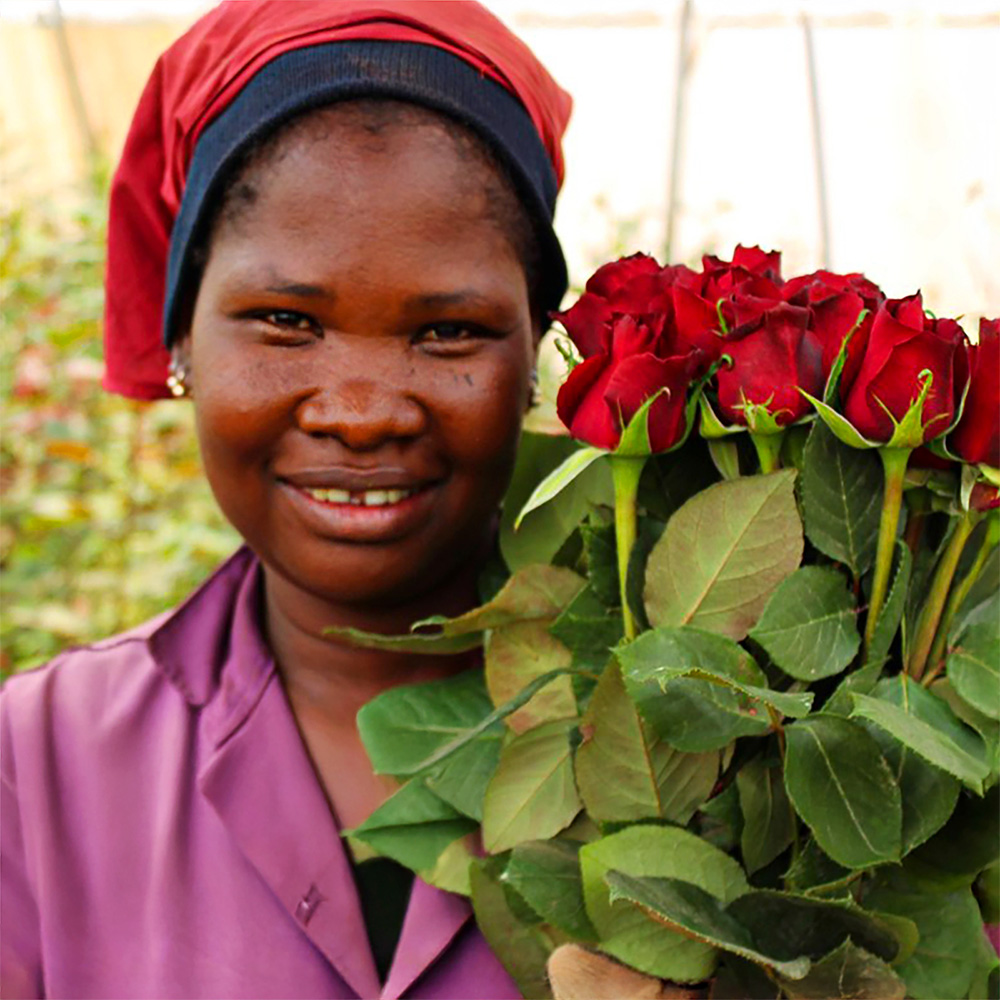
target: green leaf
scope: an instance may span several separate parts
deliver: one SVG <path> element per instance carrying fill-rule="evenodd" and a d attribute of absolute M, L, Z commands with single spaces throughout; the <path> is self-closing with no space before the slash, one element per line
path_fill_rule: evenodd
<path fill-rule="evenodd" d="M 471 865 L 476 856 L 470 848 L 471 836 L 451 842 L 441 853 L 432 868 L 421 870 L 416 873 L 423 882 L 447 892 L 468 897 L 471 893 L 470 874 Z"/>
<path fill-rule="evenodd" d="M 762 735 L 770 730 L 770 721 L 765 712 L 731 687 L 709 680 L 683 676 L 685 670 L 712 670 L 753 685 L 763 683 L 764 677 L 746 651 L 724 638 L 692 629 L 662 629 L 641 634 L 636 640 L 618 651 L 628 694 L 657 735 L 675 748 L 689 752 L 703 752 L 722 748 L 741 735 Z M 673 666 L 680 673 L 666 674 L 664 666 Z"/>
<path fill-rule="evenodd" d="M 564 461 L 537 486 L 517 516 L 514 526 L 516 531 L 520 524 L 530 512 L 540 507 L 554 498 L 595 462 L 609 453 L 601 449 L 589 446 L 573 453 Z"/>
<path fill-rule="evenodd" d="M 982 929 L 979 909 L 971 890 L 966 888 L 951 892 L 929 891 L 917 883 L 896 875 L 870 891 L 864 900 L 866 907 L 905 917 L 917 924 L 919 939 L 913 954 L 896 967 L 896 972 L 904 978 L 907 986 L 907 995 L 915 1000 L 935 1000 L 946 997 L 965 997 L 971 983 Z"/>
<path fill-rule="evenodd" d="M 530 565 L 516 572 L 504 585 L 495 597 L 486 604 L 455 618 L 433 616 L 416 623 L 414 629 L 435 627 L 443 637 L 454 637 L 527 621 L 549 621 L 561 613 L 585 585 L 585 581 L 570 570 L 563 567 L 547 565 Z"/>
<path fill-rule="evenodd" d="M 416 772 L 413 764 L 426 758 L 488 717 L 492 709 L 481 671 L 469 670 L 450 678 L 413 685 L 400 686 L 384 692 L 362 707 L 357 716 L 358 730 L 376 773 L 404 777 Z M 502 730 L 496 726 L 480 735 L 482 740 L 495 740 Z"/>
<path fill-rule="evenodd" d="M 904 856 L 915 847 L 924 842 L 945 824 L 953 811 L 959 795 L 960 785 L 955 778 L 927 762 L 876 725 L 865 726 L 879 746 L 900 789 L 902 809 L 902 852 Z"/>
<path fill-rule="evenodd" d="M 524 432 L 519 446 L 515 470 L 503 504 L 499 535 L 500 550 L 506 564 L 513 572 L 532 563 L 540 564 L 549 563 L 568 538 L 587 516 L 594 506 L 612 506 L 613 496 L 610 474 L 606 462 L 595 462 L 554 498 L 525 517 L 515 532 L 514 521 L 536 485 L 579 447 L 572 439 L 562 436 Z"/>
<path fill-rule="evenodd" d="M 428 789 L 421 780 L 415 779 L 405 784 L 377 809 L 361 825 L 343 834 L 369 845 L 382 855 L 390 858 L 416 871 L 432 868 L 446 847 L 459 838 L 474 831 L 477 824 L 459 813 Z"/>
<path fill-rule="evenodd" d="M 592 591 L 606 608 L 616 607 L 620 600 L 614 523 L 605 524 L 585 524 L 581 528 L 589 585 Z"/>
<path fill-rule="evenodd" d="M 835 568 L 808 566 L 796 570 L 780 584 L 771 596 L 758 622 L 750 631 L 749 636 L 759 643 L 783 672 L 799 680 L 812 681 L 837 674 L 851 663 L 860 646 L 860 636 L 857 629 L 855 603 L 842 575 Z"/>
<path fill-rule="evenodd" d="M 766 687 L 766 678 L 746 652 L 734 642 L 722 636 L 691 627 L 670 628 L 666 627 L 643 633 L 635 640 L 618 648 L 616 654 L 622 666 L 630 694 L 659 732 L 677 746 L 670 734 L 659 726 L 669 708 L 650 696 L 650 689 L 654 683 L 673 697 L 674 687 L 680 678 L 696 678 L 732 690 L 738 711 L 752 721 L 764 714 L 763 706 L 770 706 L 782 714 L 797 717 L 808 714 L 813 694 L 777 692 Z"/>
<path fill-rule="evenodd" d="M 855 707 L 851 717 L 868 719 L 931 764 L 954 776 L 977 792 L 982 793 L 983 781 L 989 774 L 983 741 L 976 733 L 962 724 L 946 704 L 904 675 L 881 681 L 875 688 L 872 696 L 852 694 Z"/>
<path fill-rule="evenodd" d="M 425 780 L 426 786 L 442 799 L 463 814 L 478 821 L 482 820 L 483 804 L 486 788 L 499 762 L 502 733 L 497 729 L 470 743 L 438 767 L 427 774 Z"/>
<path fill-rule="evenodd" d="M 826 555 L 848 566 L 856 578 L 862 576 L 874 563 L 880 517 L 883 476 L 881 465 L 875 452 L 846 446 L 820 420 L 813 424 L 805 449 L 801 486 L 805 534 L 814 546 Z"/>
<path fill-rule="evenodd" d="M 743 820 L 743 827 L 740 844 L 745 868 L 751 874 L 766 866 L 785 850 L 792 842 L 794 817 L 784 787 L 781 765 L 771 766 L 758 757 L 751 760 L 737 772 L 736 783 Z"/>
<path fill-rule="evenodd" d="M 552 837 L 571 823 L 581 808 L 573 777 L 570 738 L 571 724 L 558 721 L 544 724 L 512 738 L 503 749 L 497 770 L 486 791 L 482 828 L 484 847 L 491 853 L 499 853 L 525 841 Z"/>
<path fill-rule="evenodd" d="M 443 616 L 433 616 L 413 624 L 411 635 L 388 636 L 347 627 L 329 627 L 323 633 L 355 646 L 401 652 L 413 652 L 440 655 L 462 653 L 483 644 L 483 631 L 513 622 L 554 618 L 584 585 L 584 581 L 570 570 L 560 567 L 544 565 L 530 565 L 517 572 L 504 585 L 496 596 L 486 604 L 456 618 L 450 619 Z"/>
<path fill-rule="evenodd" d="M 515 982 L 522 995 L 531 998 L 548 998 L 552 996 L 546 975 L 546 961 L 553 948 L 553 942 L 540 927 L 527 925 L 517 918 L 512 910 L 506 893 L 499 880 L 503 865 L 497 858 L 484 858 L 473 862 L 470 872 L 471 896 L 476 923 L 490 948 Z"/>
<path fill-rule="evenodd" d="M 959 794 L 960 783 L 949 774 L 925 760 L 882 728 L 862 719 L 862 723 L 878 744 L 901 791 L 902 813 L 902 851 L 904 855 L 926 840 L 945 824 L 953 811 Z M 896 702 L 902 692 L 902 686 L 896 680 L 889 682 L 881 682 L 876 692 Z"/>
<path fill-rule="evenodd" d="M 994 784 L 982 798 L 963 791 L 950 819 L 940 831 L 906 857 L 905 868 L 916 877 L 944 889 L 954 889 L 970 885 L 984 869 L 995 862 L 1000 852 L 1000 786 Z"/>
<path fill-rule="evenodd" d="M 953 688 L 970 706 L 993 719 L 1000 719 L 1000 633 L 997 622 L 974 625 L 965 630 L 947 659 L 947 675 Z"/>
<path fill-rule="evenodd" d="M 323 634 L 354 647 L 405 653 L 424 653 L 430 655 L 461 654 L 482 645 L 482 634 L 474 632 L 451 636 L 436 633 L 430 634 L 383 635 L 349 627 L 331 626 L 323 629 Z"/>
<path fill-rule="evenodd" d="M 906 994 L 906 983 L 882 960 L 847 939 L 829 954 L 815 963 L 803 979 L 791 980 L 779 975 L 778 980 L 788 1000 L 828 1000 L 833 997 L 857 998 L 857 1000 L 903 1000 Z"/>
<path fill-rule="evenodd" d="M 976 710 L 956 693 L 947 678 L 938 678 L 929 689 L 935 696 L 945 701 L 959 719 L 979 734 L 983 740 L 986 751 L 986 758 L 991 774 L 996 775 L 1000 770 L 1000 721 L 995 720 Z"/>
<path fill-rule="evenodd" d="M 627 695 L 619 666 L 614 662 L 606 668 L 597 685 L 581 723 L 582 741 L 575 754 L 575 770 L 577 785 L 588 814 L 599 822 L 618 822 L 657 818 L 686 825 L 698 807 L 708 798 L 718 777 L 720 758 L 718 753 L 687 754 L 677 751 L 654 736 Z"/>
<path fill-rule="evenodd" d="M 596 940 L 596 933 L 586 913 L 579 860 L 580 842 L 556 839 L 523 843 L 514 847 L 501 880 L 519 894 L 545 922 L 554 925 L 581 942 Z"/>
<path fill-rule="evenodd" d="M 648 974 L 683 982 L 699 981 L 710 975 L 715 962 L 715 949 L 669 930 L 634 906 L 623 902 L 612 903 L 605 877 L 611 870 L 638 877 L 649 876 L 680 878 L 697 885 L 725 903 L 746 891 L 748 887 L 743 871 L 734 860 L 693 834 L 679 828 L 641 825 L 631 827 L 581 847 L 580 860 L 587 911 L 600 937 L 600 948 L 626 964 Z"/>
<path fill-rule="evenodd" d="M 513 698 L 531 682 L 554 670 L 568 669 L 572 662 L 572 654 L 564 645 L 550 635 L 547 622 L 517 622 L 491 631 L 487 635 L 484 653 L 486 683 L 493 704 L 499 706 Z M 507 717 L 506 723 L 514 732 L 523 732 L 547 721 L 576 717 L 578 713 L 571 678 L 565 674 L 544 687 L 521 708 Z"/>
<path fill-rule="evenodd" d="M 786 746 L 785 782 L 788 794 L 797 812 L 810 828 L 823 851 L 836 861 L 849 868 L 863 868 L 900 858 L 902 814 L 899 790 L 877 745 L 862 726 L 837 716 L 821 714 L 801 720 L 785 728 Z"/>
<path fill-rule="evenodd" d="M 813 836 L 809 836 L 797 856 L 793 858 L 784 877 L 787 888 L 799 892 L 805 892 L 811 895 L 827 895 L 840 892 L 844 886 L 857 879 L 857 873 L 839 865 L 823 852 Z"/>
<path fill-rule="evenodd" d="M 894 932 L 875 914 L 859 907 L 851 901 L 818 899 L 812 896 L 758 888 L 742 895 L 728 904 L 727 911 L 741 923 L 751 929 L 757 947 L 768 953 L 787 957 L 804 955 L 814 960 L 821 958 L 848 938 L 886 961 L 893 961 L 899 952 L 899 943 Z"/>
<path fill-rule="evenodd" d="M 853 448 L 862 449 L 876 448 L 880 446 L 878 442 L 870 441 L 862 436 L 846 418 L 829 405 L 799 389 L 802 393 L 813 405 L 822 421 L 839 441 Z"/>
<path fill-rule="evenodd" d="M 618 871 L 609 871 L 606 877 L 612 903 L 622 900 L 635 904 L 654 919 L 694 940 L 735 954 L 782 973 L 791 979 L 800 979 L 808 972 L 811 962 L 806 956 L 798 956 L 790 959 L 763 953 L 756 948 L 751 932 L 728 912 L 717 897 L 694 884 L 674 878 L 630 876 Z"/>
<path fill-rule="evenodd" d="M 762 736 L 772 729 L 766 713 L 732 690 L 710 681 L 693 678 L 680 678 L 670 682 L 667 693 L 655 683 L 642 686 L 628 684 L 629 693 L 656 735 L 677 749 L 691 754 L 721 749 L 741 736 Z"/>
<path fill-rule="evenodd" d="M 549 633 L 571 651 L 573 666 L 600 674 L 611 657 L 611 650 L 622 639 L 623 627 L 621 613 L 610 612 L 589 585 L 582 590 L 549 629 Z"/>
<path fill-rule="evenodd" d="M 665 533 L 653 549 L 647 562 L 645 603 L 648 619 L 655 626 L 694 625 L 738 640 L 746 636 L 775 587 L 799 565 L 803 549 L 802 529 L 794 498 L 794 469 L 715 484 L 686 502 L 669 520 Z"/>
<path fill-rule="evenodd" d="M 494 727 L 525 704 L 541 689 L 566 673 L 566 670 L 554 670 L 537 678 L 508 702 L 491 712 L 475 725 L 458 733 L 425 758 L 409 764 L 409 774 L 436 772 L 440 765 L 453 759 L 472 743 L 495 734 Z"/>

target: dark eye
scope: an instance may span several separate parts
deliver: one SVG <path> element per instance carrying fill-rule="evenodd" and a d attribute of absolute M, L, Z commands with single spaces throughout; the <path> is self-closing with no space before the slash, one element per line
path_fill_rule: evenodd
<path fill-rule="evenodd" d="M 468 324 L 460 323 L 438 323 L 422 329 L 418 337 L 418 341 L 434 343 L 451 343 L 464 341 L 472 339 L 477 335 L 478 331 L 471 328 Z"/>
<path fill-rule="evenodd" d="M 291 310 L 275 310 L 258 314 L 258 318 L 281 329 L 315 333 L 321 332 L 321 328 L 315 320 L 306 314 Z"/>

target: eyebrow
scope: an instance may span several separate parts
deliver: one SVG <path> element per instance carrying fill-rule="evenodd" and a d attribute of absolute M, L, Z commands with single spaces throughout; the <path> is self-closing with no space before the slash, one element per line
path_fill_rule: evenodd
<path fill-rule="evenodd" d="M 334 294 L 319 286 L 306 283 L 292 282 L 281 282 L 267 286 L 266 290 L 272 293 L 289 295 L 306 298 L 334 298 Z"/>
<path fill-rule="evenodd" d="M 408 304 L 434 308 L 455 305 L 461 305 L 482 303 L 487 304 L 492 301 L 488 296 L 473 288 L 467 288 L 454 291 L 419 294 L 408 298 Z"/>

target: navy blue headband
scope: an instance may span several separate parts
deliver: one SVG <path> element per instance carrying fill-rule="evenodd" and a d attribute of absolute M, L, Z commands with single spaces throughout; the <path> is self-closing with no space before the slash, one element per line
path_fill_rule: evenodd
<path fill-rule="evenodd" d="M 201 239 L 233 166 L 248 146 L 276 130 L 281 124 L 300 113 L 343 100 L 371 97 L 393 98 L 421 105 L 457 120 L 483 139 L 507 168 L 532 221 L 541 251 L 540 304 L 546 312 L 557 309 L 568 285 L 565 261 L 552 222 L 558 185 L 551 162 L 527 111 L 511 93 L 458 57 L 438 47 L 410 42 L 362 40 L 337 42 L 296 49 L 279 56 L 259 71 L 216 120 L 205 129 L 195 148 L 180 208 L 171 234 L 163 321 L 164 341 L 170 347 L 177 329 L 180 292 L 191 278 L 193 248 Z"/>

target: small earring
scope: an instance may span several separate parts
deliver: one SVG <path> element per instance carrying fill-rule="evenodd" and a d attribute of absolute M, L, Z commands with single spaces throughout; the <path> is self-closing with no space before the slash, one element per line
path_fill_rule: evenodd
<path fill-rule="evenodd" d="M 170 363 L 168 376 L 166 380 L 166 384 L 171 394 L 175 398 L 179 398 L 189 396 L 190 392 L 187 382 L 188 371 L 186 367 L 175 358 L 172 358 Z"/>
<path fill-rule="evenodd" d="M 529 406 L 533 408 L 538 406 L 542 400 L 540 388 L 540 380 L 537 367 L 532 369 L 530 377 L 530 391 Z"/>

